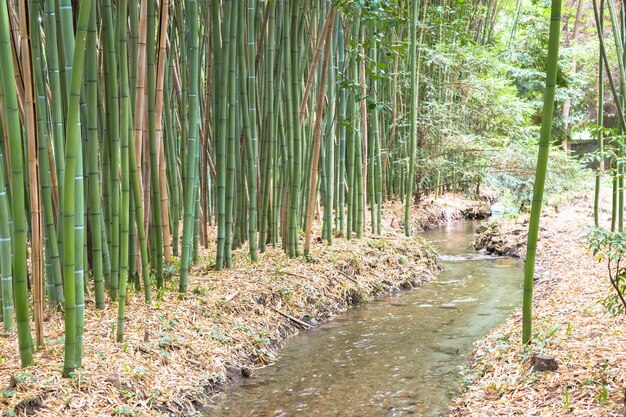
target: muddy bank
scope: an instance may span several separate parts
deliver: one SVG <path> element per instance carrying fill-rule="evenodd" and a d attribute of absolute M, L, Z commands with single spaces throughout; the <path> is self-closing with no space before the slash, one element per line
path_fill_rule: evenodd
<path fill-rule="evenodd" d="M 381 236 L 366 235 L 360 240 L 336 239 L 331 247 L 317 241 L 309 258 L 289 259 L 280 248 L 270 248 L 253 264 L 248 259 L 245 247 L 235 252 L 233 270 L 217 272 L 213 270 L 214 256 L 213 248 L 203 251 L 200 260 L 191 273 L 187 295 L 177 295 L 178 280 L 176 275 L 168 277 L 166 291 L 155 293 L 152 306 L 143 305 L 141 294 L 129 292 L 124 343 L 115 343 L 116 308 L 108 305 L 104 312 L 95 310 L 91 299 L 87 300 L 83 367 L 74 378 L 61 379 L 63 352 L 63 315 L 46 310 L 45 325 L 46 347 L 35 353 L 35 367 L 19 369 L 17 338 L 13 335 L 0 335 L 0 387 L 7 389 L 0 397 L 0 408 L 44 416 L 74 415 L 189 415 L 201 410 L 211 396 L 236 380 L 247 377 L 255 368 L 271 364 L 276 351 L 287 338 L 333 317 L 354 305 L 403 288 L 411 288 L 431 279 L 440 267 L 431 245 L 418 236 L 405 237 L 397 213 L 402 213 L 402 204 L 387 204 Z M 433 219 L 456 219 L 463 210 L 473 213 L 476 202 L 447 195 L 443 202 L 428 204 L 429 218 L 416 223 L 433 225 Z"/>
<path fill-rule="evenodd" d="M 502 325 L 476 344 L 471 363 L 464 376 L 465 390 L 457 400 L 452 414 L 457 417 L 514 415 L 533 416 L 624 416 L 624 391 L 626 387 L 626 358 L 623 347 L 626 343 L 626 328 L 623 316 L 612 316 L 597 302 L 609 294 L 611 290 L 603 264 L 598 264 L 585 249 L 582 239 L 585 227 L 593 223 L 593 209 L 591 193 L 574 196 L 557 212 L 549 208 L 542 219 L 537 252 L 537 268 L 539 278 L 534 295 L 533 338 L 529 346 L 521 346 L 521 313 L 515 313 Z M 489 225 L 481 233 L 484 246 L 491 245 L 496 251 L 524 256 L 524 249 L 520 242 L 524 240 L 527 227 L 523 220 L 503 219 L 496 227 Z M 556 358 L 558 367 L 555 371 L 533 372 L 531 358 L 536 354 L 544 354 Z M 610 200 L 604 196 L 602 222 L 606 224 Z"/>
<path fill-rule="evenodd" d="M 418 231 L 441 226 L 451 222 L 466 219 L 475 219 L 479 220 L 488 218 L 491 214 L 491 210 L 489 200 L 481 198 L 477 199 L 471 199 L 464 196 L 452 194 L 446 194 L 436 199 L 428 198 L 423 199 L 419 206 L 413 206 L 411 210 L 411 218 L 413 230 Z M 401 224 L 404 217 L 404 204 L 393 203 L 388 205 L 386 209 L 390 214 L 392 221 L 392 225 Z"/>

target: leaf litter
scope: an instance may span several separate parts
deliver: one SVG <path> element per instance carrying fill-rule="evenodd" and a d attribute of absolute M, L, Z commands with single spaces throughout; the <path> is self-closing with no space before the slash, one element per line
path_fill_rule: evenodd
<path fill-rule="evenodd" d="M 521 343 L 521 312 L 516 312 L 484 339 L 476 343 L 471 362 L 464 379 L 465 389 L 456 401 L 452 413 L 456 417 L 479 416 L 562 416 L 625 417 L 626 413 L 624 406 L 626 382 L 626 329 L 624 316 L 611 316 L 598 302 L 611 292 L 604 265 L 595 262 L 592 255 L 585 249 L 582 239 L 585 227 L 593 224 L 593 197 L 588 193 L 572 195 L 562 207 L 544 209 L 538 243 L 536 284 L 534 296 L 533 339 L 529 346 L 523 347 Z M 506 219 L 488 227 L 490 235 L 498 237 L 495 247 L 520 249 L 520 242 L 525 241 L 527 228 L 524 220 Z M 558 368 L 555 372 L 532 372 L 531 357 L 538 352 L 557 358 Z M 600 219 L 606 225 L 609 210 L 602 210 Z M 610 206 L 610 196 L 606 192 L 603 196 L 603 206 Z"/>

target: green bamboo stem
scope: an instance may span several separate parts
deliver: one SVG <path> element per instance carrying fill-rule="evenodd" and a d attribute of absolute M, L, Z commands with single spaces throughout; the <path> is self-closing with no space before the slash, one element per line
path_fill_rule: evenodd
<path fill-rule="evenodd" d="M 44 73 L 46 69 L 45 62 L 42 58 L 42 54 L 39 17 L 39 13 L 34 12 L 39 9 L 39 1 L 31 0 L 29 8 L 33 11 L 29 13 L 29 31 L 31 35 L 31 47 L 33 59 L 33 69 L 35 81 L 37 128 L 40 137 L 38 141 L 39 165 L 39 174 L 41 186 L 41 195 L 43 216 L 46 263 L 46 274 L 48 302 L 51 307 L 57 306 L 63 298 L 62 293 L 62 280 L 56 228 L 52 198 L 53 193 L 50 167 L 48 143 L 49 136 L 46 124 L 46 116 L 47 110 L 44 80 Z"/>
<path fill-rule="evenodd" d="M 246 144 L 247 171 L 248 205 L 248 237 L 250 256 L 253 262 L 257 261 L 257 175 L 258 142 L 257 133 L 257 80 L 255 66 L 256 44 L 255 19 L 255 0 L 248 0 L 247 17 L 247 72 L 243 69 L 241 71 L 240 77 L 243 77 L 247 73 L 247 90 L 243 96 L 248 98 L 248 108 L 241 109 L 245 117 L 249 113 L 249 134 L 245 137 L 249 138 Z M 239 60 L 243 63 L 243 59 Z"/>
<path fill-rule="evenodd" d="M 273 217 L 270 208 L 270 201 L 275 199 L 274 188 L 274 177 L 275 151 L 276 143 L 275 136 L 276 134 L 275 113 L 274 109 L 279 100 L 275 98 L 274 65 L 274 60 L 276 53 L 275 39 L 276 1 L 268 5 L 270 10 L 266 52 L 267 58 L 267 62 L 265 68 L 265 99 L 264 103 L 265 111 L 265 129 L 267 140 L 265 155 L 262 160 L 265 165 L 264 170 L 263 185 L 261 189 L 261 210 L 259 226 L 259 247 L 261 252 L 264 252 L 267 241 L 267 234 L 271 238 L 273 235 L 272 221 Z"/>
<path fill-rule="evenodd" d="M 13 277 L 15 316 L 16 316 L 20 357 L 22 368 L 33 364 L 32 356 L 33 344 L 30 328 L 28 300 L 26 246 L 27 229 L 25 203 L 25 187 L 23 165 L 23 148 L 20 121 L 15 83 L 14 69 L 12 64 L 11 45 L 7 5 L 5 1 L 0 7 L 0 59 L 6 64 L 0 67 L 0 74 L 2 78 L 2 89 L 4 97 L 4 109 L 6 120 L 9 144 L 9 153 L 11 176 L 11 207 L 13 226 L 13 231 L 11 239 L 13 258 Z"/>
<path fill-rule="evenodd" d="M 225 213 L 224 256 L 224 261 L 227 268 L 232 267 L 233 225 L 233 218 L 235 203 L 235 188 L 238 133 L 238 123 L 236 111 L 237 107 L 237 82 L 236 78 L 237 74 L 236 58 L 237 48 L 237 33 L 238 27 L 241 17 L 238 12 L 239 8 L 239 2 L 233 1 L 231 5 L 228 48 L 230 49 L 228 57 L 229 61 L 228 66 L 228 98 L 227 143 L 226 170 L 226 190 Z"/>
<path fill-rule="evenodd" d="M 533 191 L 533 196 L 527 243 L 527 252 L 525 266 L 522 318 L 523 323 L 522 334 L 522 341 L 525 345 L 531 340 L 532 332 L 532 302 L 537 242 L 547 168 L 551 135 L 558 62 L 559 41 L 561 25 L 561 0 L 552 0 L 551 15 L 546 82 L 544 97 L 543 114 L 540 137 L 538 158 Z"/>
<path fill-rule="evenodd" d="M 4 168 L 0 165 L 0 285 L 0 289 L 2 297 L 2 309 L 3 331 L 10 334 L 14 332 L 13 316 L 14 312 L 13 283 L 11 257 L 11 236 L 9 222 L 10 217 L 9 206 L 9 202 L 4 172 Z"/>
<path fill-rule="evenodd" d="M 227 126 L 228 104 L 227 94 L 228 90 L 228 78 L 230 61 L 229 57 L 231 48 L 229 47 L 230 39 L 229 33 L 230 29 L 230 18 L 232 2 L 229 2 L 224 5 L 224 16 L 222 30 L 222 44 L 220 45 L 218 36 L 214 36 L 214 53 L 219 55 L 221 62 L 221 71 L 215 75 L 219 78 L 215 117 L 217 122 L 215 131 L 217 143 L 216 150 L 217 180 L 217 193 L 216 197 L 217 203 L 217 241 L 216 270 L 221 270 L 225 260 L 224 254 L 225 250 L 226 220 L 226 172 Z M 218 13 L 214 11 L 213 15 L 214 27 L 219 27 L 219 17 Z M 217 0 L 213 0 L 214 10 L 217 9 Z"/>
<path fill-rule="evenodd" d="M 155 239 L 150 241 L 155 249 L 155 258 L 152 262 L 156 279 L 157 285 L 160 289 L 163 284 L 163 232 L 161 206 L 157 138 L 156 129 L 156 43 L 154 34 L 156 30 L 156 23 L 154 1 L 148 1 L 147 20 L 147 31 L 148 35 L 146 44 L 147 66 L 146 78 L 147 86 L 148 124 L 148 136 L 150 155 L 150 186 L 152 203 L 151 204 L 152 211 L 151 234 Z"/>
<path fill-rule="evenodd" d="M 128 37 L 125 25 L 118 25 L 118 41 L 120 57 L 120 148 L 121 187 L 120 218 L 120 244 L 119 265 L 120 269 L 117 299 L 118 303 L 116 337 L 117 342 L 123 342 L 124 338 L 126 291 L 128 279 L 129 237 L 130 186 L 130 164 L 129 157 L 130 149 L 134 149 L 131 139 L 132 135 L 130 116 L 131 116 L 131 101 L 129 84 L 128 59 Z M 121 0 L 118 4 L 118 22 L 126 22 L 128 14 L 128 5 L 127 0 Z"/>
<path fill-rule="evenodd" d="M 81 267 L 76 264 L 76 252 L 80 253 L 79 257 L 82 258 L 82 242 L 76 241 L 75 226 L 82 224 L 82 212 L 76 212 L 75 197 L 82 198 L 82 194 L 78 194 L 75 180 L 82 181 L 82 175 L 78 178 L 79 170 L 82 160 L 79 154 L 81 150 L 79 111 L 87 33 L 91 4 L 91 0 L 86 0 L 81 3 L 77 25 L 75 48 L 73 52 L 71 80 L 69 84 L 69 93 L 65 155 L 65 177 L 63 207 L 64 222 L 63 245 L 65 311 L 65 355 L 63 377 L 71 377 L 82 358 L 75 356 L 81 351 L 77 348 L 78 343 L 77 324 L 81 321 L 78 317 L 76 288 L 79 284 L 82 289 L 82 282 L 76 283 L 76 275 Z"/>
<path fill-rule="evenodd" d="M 604 87 L 603 56 L 602 45 L 599 49 L 598 68 L 598 103 L 597 126 L 598 124 L 597 136 L 598 148 L 600 156 L 596 170 L 595 180 L 594 203 L 594 223 L 597 228 L 599 225 L 599 211 L 601 188 L 601 182 L 604 166 L 604 145 L 603 137 L 604 115 Z M 599 37 L 603 37 L 604 31 L 603 19 L 604 15 L 604 0 L 600 0 L 600 13 L 596 15 L 597 19 L 596 24 L 598 28 Z M 594 0 L 593 2 L 594 9 L 597 7 Z"/>
<path fill-rule="evenodd" d="M 102 24 L 104 37 L 104 46 L 105 88 L 107 124 L 107 139 L 110 157 L 109 169 L 110 173 L 109 181 L 110 199 L 110 222 L 108 236 L 110 236 L 110 244 L 108 250 L 110 257 L 110 285 L 109 292 L 111 299 L 116 300 L 120 274 L 119 262 L 120 256 L 120 185 L 119 171 L 120 167 L 120 106 L 118 90 L 119 79 L 117 66 L 118 58 L 118 37 L 113 22 L 111 0 L 103 0 L 102 8 L 103 14 Z"/>
<path fill-rule="evenodd" d="M 187 130 L 186 157 L 187 163 L 184 167 L 186 176 L 184 180 L 185 184 L 183 191 L 184 195 L 184 207 L 183 238 L 179 287 L 179 292 L 183 293 L 187 292 L 187 279 L 190 263 L 191 240 L 193 231 L 194 214 L 196 202 L 194 196 L 194 179 L 198 137 L 199 101 L 198 97 L 199 91 L 198 84 L 199 80 L 198 71 L 199 67 L 198 34 L 198 4 L 196 0 L 185 0 L 185 21 L 189 28 L 189 69 L 190 73 L 189 80 L 189 125 Z"/>
<path fill-rule="evenodd" d="M 417 124 L 418 102 L 418 82 L 417 35 L 417 27 L 421 1 L 416 1 L 413 3 L 412 16 L 412 22 L 410 28 L 410 53 L 411 91 L 410 118 L 408 174 L 405 197 L 404 225 L 406 237 L 411 235 L 410 210 L 414 186 L 415 170 L 417 146 Z"/>
<path fill-rule="evenodd" d="M 97 31 L 96 8 L 92 7 L 89 25 L 89 31 L 87 41 L 86 72 L 87 89 L 88 129 L 87 161 L 88 165 L 88 187 L 89 195 L 92 254 L 94 287 L 96 308 L 102 311 L 105 307 L 104 292 L 104 280 L 102 243 L 102 213 L 100 197 L 99 153 L 98 138 L 98 118 L 97 109 L 98 77 L 96 51 Z"/>

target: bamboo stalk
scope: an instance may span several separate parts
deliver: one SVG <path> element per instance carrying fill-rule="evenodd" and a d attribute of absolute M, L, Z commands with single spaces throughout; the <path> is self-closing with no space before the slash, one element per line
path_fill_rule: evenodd
<path fill-rule="evenodd" d="M 314 213 L 314 208 L 317 192 L 317 181 L 322 129 L 323 114 L 325 106 L 324 96 L 328 72 L 329 59 L 331 47 L 332 31 L 334 26 L 335 10 L 331 7 L 323 33 L 325 34 L 324 45 L 324 55 L 322 67 L 322 74 L 319 89 L 319 93 L 314 130 L 314 137 L 313 154 L 311 168 L 311 184 L 308 199 L 308 214 L 306 218 L 306 224 L 304 250 L 305 257 L 310 254 L 311 236 Z M 326 211 L 330 208 L 326 206 Z"/>
<path fill-rule="evenodd" d="M 31 254 L 32 258 L 31 266 L 33 277 L 33 302 L 34 310 L 35 338 L 36 348 L 44 347 L 43 312 L 43 280 L 42 259 L 43 235 L 40 196 L 40 187 L 37 148 L 38 133 L 36 119 L 34 87 L 30 45 L 30 38 L 27 21 L 27 3 L 23 0 L 19 5 L 19 20 L 21 47 L 20 49 L 23 66 L 23 74 L 25 102 L 25 122 L 27 141 L 28 174 L 30 205 Z"/>

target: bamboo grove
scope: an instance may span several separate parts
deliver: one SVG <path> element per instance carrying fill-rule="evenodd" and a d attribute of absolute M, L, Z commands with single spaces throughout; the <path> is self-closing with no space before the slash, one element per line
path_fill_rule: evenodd
<path fill-rule="evenodd" d="M 605 171 L 611 179 L 612 191 L 611 223 L 610 228 L 611 232 L 624 232 L 624 175 L 625 171 L 624 160 L 625 153 L 624 140 L 624 131 L 626 124 L 626 117 L 624 111 L 626 91 L 626 64 L 624 51 L 626 38 L 626 9 L 623 3 L 618 5 L 611 1 L 601 0 L 594 0 L 592 3 L 599 48 L 598 57 L 598 90 L 597 117 L 595 129 L 598 145 L 598 151 L 588 156 L 596 165 L 596 181 L 594 197 L 594 223 L 597 228 L 599 224 L 601 177 Z M 616 126 L 610 126 L 604 119 L 606 89 L 612 96 L 617 121 Z"/>
<path fill-rule="evenodd" d="M 187 292 L 190 265 L 197 261 L 200 246 L 215 252 L 215 270 L 232 267 L 234 249 L 245 248 L 253 262 L 269 245 L 281 247 L 292 257 L 308 254 L 318 229 L 322 240 L 361 238 L 365 232 L 380 233 L 383 203 L 388 200 L 406 201 L 405 232 L 410 233 L 409 205 L 427 193 L 475 188 L 481 179 L 465 177 L 461 169 L 465 155 L 445 151 L 445 127 L 424 123 L 430 102 L 442 102 L 452 115 L 464 92 L 452 87 L 470 71 L 452 73 L 427 56 L 435 47 L 459 42 L 490 43 L 498 11 L 498 0 L 453 1 L 205 0 L 6 0 L 0 6 L 0 124 L 0 263 L 3 330 L 17 332 L 22 366 L 33 363 L 33 351 L 44 344 L 43 310 L 65 315 L 65 377 L 81 365 L 85 308 L 118 308 L 117 341 L 123 341 L 127 291 L 141 291 L 147 304 L 171 277 L 171 263 L 179 264 L 178 291 Z M 427 161 L 444 155 L 452 169 L 432 168 Z M 471 34 L 460 40 L 459 29 Z"/>

